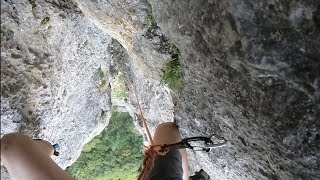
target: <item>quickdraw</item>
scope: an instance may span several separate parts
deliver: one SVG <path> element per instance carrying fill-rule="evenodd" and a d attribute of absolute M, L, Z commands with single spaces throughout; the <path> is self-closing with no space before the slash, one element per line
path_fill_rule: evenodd
<path fill-rule="evenodd" d="M 167 144 L 160 146 L 160 149 L 157 154 L 165 155 L 167 153 L 171 150 L 176 149 L 182 149 L 186 148 L 191 149 L 197 151 L 202 151 L 209 152 L 212 148 L 221 147 L 225 145 L 226 145 L 227 141 L 226 139 L 215 134 L 213 134 L 208 137 L 199 136 L 195 137 L 186 138 L 181 140 L 180 142 L 172 144 Z"/>
<path fill-rule="evenodd" d="M 149 146 L 145 146 L 146 151 L 150 150 L 154 151 L 157 155 L 163 156 L 167 154 L 170 150 L 187 148 L 198 151 L 204 151 L 209 152 L 211 148 L 224 146 L 227 142 L 227 140 L 221 137 L 214 134 L 208 137 L 203 137 L 201 136 L 197 137 L 193 137 L 182 139 L 182 141 L 173 144 L 169 144 L 155 145 L 153 141 L 152 137 L 145 119 L 139 101 L 135 87 L 133 86 L 132 90 L 135 96 L 138 107 L 142 120 L 144 126 L 151 145 Z M 150 167 L 147 167 L 147 165 L 144 165 L 137 179 L 140 180 L 144 180 Z M 200 145 L 198 145 L 202 143 L 204 144 Z M 196 145 L 193 144 L 195 143 Z"/>

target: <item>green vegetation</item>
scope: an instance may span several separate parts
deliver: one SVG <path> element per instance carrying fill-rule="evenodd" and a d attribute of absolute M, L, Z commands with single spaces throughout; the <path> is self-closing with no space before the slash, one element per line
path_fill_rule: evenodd
<path fill-rule="evenodd" d="M 166 67 L 163 71 L 163 80 L 166 85 L 173 90 L 180 90 L 182 87 L 182 80 L 183 70 L 180 64 L 179 60 L 180 52 L 178 48 L 173 44 L 171 44 L 170 47 L 171 47 L 172 59 L 166 66 Z"/>
<path fill-rule="evenodd" d="M 50 17 L 46 16 L 48 17 L 43 18 L 43 20 L 41 22 L 42 25 L 49 25 L 50 19 Z"/>
<path fill-rule="evenodd" d="M 118 72 L 120 73 L 111 81 L 112 92 L 111 90 L 111 98 L 114 100 L 121 100 L 128 97 L 128 95 L 126 93 L 126 85 L 125 76 L 122 72 Z"/>
<path fill-rule="evenodd" d="M 125 24 L 124 20 L 122 18 L 118 18 L 118 24 L 123 25 Z"/>
<path fill-rule="evenodd" d="M 180 50 L 174 45 L 176 44 L 171 43 L 170 46 L 171 53 L 174 55 L 175 55 L 177 56 L 171 58 L 175 59 L 179 60 L 179 57 L 181 54 Z"/>
<path fill-rule="evenodd" d="M 138 175 L 138 169 L 142 160 L 143 154 L 142 141 L 142 137 L 134 128 L 133 121 L 129 113 L 122 113 L 113 111 L 109 124 L 103 132 L 92 140 L 92 141 L 85 145 L 79 158 L 74 164 L 67 169 L 68 172 L 73 175 L 79 180 L 116 180 L 114 179 L 129 180 L 135 179 Z"/>
<path fill-rule="evenodd" d="M 105 75 L 100 66 L 97 70 L 97 74 L 100 80 L 105 78 Z"/>
<path fill-rule="evenodd" d="M 150 3 L 148 3 L 147 15 L 145 16 L 144 23 L 149 26 L 157 26 L 155 19 L 153 15 L 152 7 Z"/>
<path fill-rule="evenodd" d="M 106 87 L 107 83 L 105 78 L 105 74 L 101 68 L 102 67 L 99 67 L 96 72 L 98 77 L 99 77 L 99 82 L 100 80 L 99 85 L 99 89 L 102 93 L 103 92 L 106 90 L 107 86 Z"/>

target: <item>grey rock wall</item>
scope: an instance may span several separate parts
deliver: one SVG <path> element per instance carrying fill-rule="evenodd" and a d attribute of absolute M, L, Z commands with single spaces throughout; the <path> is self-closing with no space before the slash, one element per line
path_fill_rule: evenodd
<path fill-rule="evenodd" d="M 175 113 L 176 121 L 185 137 L 195 135 L 207 135 L 213 133 L 217 133 L 224 136 L 230 141 L 227 147 L 215 150 L 209 154 L 198 152 L 189 152 L 192 171 L 204 168 L 215 179 L 315 179 L 319 177 L 319 152 L 319 81 L 319 3 L 315 1 L 299 2 L 274 1 L 270 2 L 246 1 L 150 1 L 157 25 L 159 26 L 158 31 L 177 45 L 181 52 L 180 60 L 184 69 L 184 88 L 181 94 L 175 94 Z M 142 18 L 148 14 L 146 1 L 116 2 L 112 1 L 96 3 L 85 1 L 78 1 L 82 10 L 97 24 L 109 33 L 123 45 L 138 66 L 134 73 L 142 69 L 145 78 L 158 76 L 145 69 L 153 70 L 158 68 L 150 58 L 145 58 L 144 53 L 155 48 L 149 44 L 146 48 L 144 43 L 137 52 L 132 46 L 139 46 L 141 41 L 145 39 Z M 119 18 L 121 27 L 125 24 L 135 30 L 126 32 L 125 28 L 119 28 Z M 152 58 L 165 63 L 166 61 L 153 54 L 147 53 Z M 143 106 L 148 112 L 148 99 Z M 156 120 L 152 126 L 158 124 Z"/>
<path fill-rule="evenodd" d="M 320 81 L 320 54 L 319 1 L 253 1 L 249 0 L 237 1 L 207 1 L 203 0 L 177 1 L 151 1 L 154 15 L 158 24 L 171 41 L 175 43 L 182 53 L 181 62 L 185 71 L 184 80 L 184 89 L 176 105 L 175 117 L 185 136 L 217 133 L 229 139 L 229 145 L 207 154 L 199 152 L 190 152 L 197 165 L 196 169 L 203 168 L 208 171 L 213 179 L 320 179 L 319 167 L 320 159 L 319 149 L 320 115 L 319 103 Z"/>
<path fill-rule="evenodd" d="M 114 98 L 112 99 L 114 100 L 112 104 L 118 107 L 118 109 L 130 113 L 134 120 L 134 123 L 138 131 L 144 136 L 144 142 L 147 146 L 149 143 L 142 122 L 140 114 L 138 108 L 137 97 L 142 109 L 145 118 L 147 119 L 149 126 L 151 132 L 154 133 L 156 126 L 161 123 L 166 122 L 174 122 L 174 106 L 170 91 L 171 90 L 162 83 L 161 83 L 159 79 L 154 79 L 140 71 L 139 64 L 135 64 L 124 47 L 117 41 L 113 41 L 111 47 L 112 61 L 111 66 L 113 70 L 117 73 L 124 73 L 126 80 L 126 90 L 127 98 L 118 100 Z"/>
<path fill-rule="evenodd" d="M 76 0 L 81 10 L 95 25 L 103 30 L 119 42 L 121 46 L 116 46 L 118 51 L 124 51 L 123 59 L 122 68 L 126 74 L 127 80 L 127 92 L 129 96 L 129 102 L 125 103 L 126 109 L 136 120 L 136 124 L 140 132 L 144 134 L 144 130 L 142 126 L 140 116 L 137 108 L 137 104 L 133 89 L 136 89 L 139 100 L 144 111 L 144 115 L 149 121 L 151 131 L 154 131 L 156 125 L 162 122 L 173 121 L 173 105 L 172 98 L 170 94 L 170 90 L 161 83 L 161 73 L 166 63 L 170 61 L 172 52 L 170 49 L 170 41 L 164 36 L 159 27 L 151 22 L 152 10 L 150 4 L 146 1 L 96 1 Z M 114 57 L 115 66 L 117 65 L 120 57 Z M 121 68 L 120 66 L 117 70 L 118 72 Z M 144 136 L 146 141 L 147 136 Z"/>
<path fill-rule="evenodd" d="M 108 123 L 112 105 L 116 105 L 131 113 L 135 118 L 137 127 L 141 127 L 141 122 L 138 117 L 135 98 L 131 97 L 129 103 L 122 100 L 111 100 L 112 83 L 118 73 L 125 73 L 128 79 L 127 94 L 132 95 L 132 87 L 136 88 L 140 103 L 145 107 L 145 115 L 152 124 L 167 121 L 173 121 L 173 105 L 169 89 L 159 82 L 159 74 L 150 69 L 147 64 L 142 64 L 142 58 L 129 57 L 127 51 L 117 41 L 112 41 L 106 30 L 94 24 L 95 20 L 84 16 L 76 4 L 71 1 L 6 1 L 1 4 L 1 16 L 2 20 L 1 31 L 1 135 L 12 132 L 21 132 L 36 138 L 42 138 L 54 143 L 59 143 L 61 155 L 53 158 L 63 169 L 73 163 L 80 154 L 82 146 L 99 133 Z M 161 63 L 168 61 L 170 55 L 167 51 L 154 61 Z M 9 179 L 5 169 L 1 167 L 2 179 Z M 99 68 L 103 71 L 104 79 L 99 78 L 98 73 Z M 120 55 L 114 51 L 121 51 Z M 154 75 L 158 79 L 152 79 Z M 158 67 L 156 71 L 161 71 Z M 150 128 L 154 130 L 154 125 Z"/>
<path fill-rule="evenodd" d="M 139 73 L 144 73 L 146 77 L 159 78 L 160 70 L 164 65 L 164 64 L 170 60 L 170 54 L 165 50 L 167 45 L 166 41 L 167 41 L 161 31 L 154 29 L 151 31 L 156 35 L 148 36 L 148 30 L 150 26 L 150 18 L 147 17 L 152 14 L 150 6 L 146 0 L 138 1 L 127 0 L 123 1 L 112 0 L 108 1 L 98 1 L 76 0 L 80 8 L 88 18 L 94 22 L 97 26 L 105 31 L 122 44 L 122 45 L 127 51 L 131 59 L 138 68 Z"/>
<path fill-rule="evenodd" d="M 129 112 L 134 117 L 136 126 L 146 139 L 138 113 L 136 100 L 132 89 L 135 87 L 146 118 L 153 133 L 157 124 L 167 121 L 176 121 L 184 137 L 216 133 L 228 139 L 228 145 L 208 153 L 188 151 L 190 164 L 189 168 L 191 173 L 202 168 L 209 173 L 212 179 L 320 179 L 320 145 L 319 135 L 320 129 L 320 64 L 319 54 L 320 44 L 320 3 L 316 1 L 287 1 L 283 0 L 265 1 L 244 0 L 238 1 L 193 0 L 183 1 L 172 0 L 96 1 L 76 0 L 76 3 L 61 0 L 26 2 L 8 0 L 1 3 L 1 134 L 18 131 L 60 143 L 62 156 L 55 160 L 64 168 L 74 162 L 80 152 L 82 146 L 107 125 L 112 103 Z M 170 46 L 173 42 L 181 52 L 179 59 L 184 70 L 183 91 L 174 93 L 161 82 L 161 70 L 171 58 Z M 120 72 L 125 73 L 127 100 L 111 102 L 109 82 Z M 106 87 L 101 89 L 101 80 L 96 74 L 99 67 L 105 72 Z M 41 23 L 46 16 L 50 18 L 49 23 Z M 111 37 L 117 40 L 111 42 Z"/>
<path fill-rule="evenodd" d="M 100 133 L 108 123 L 111 108 L 110 89 L 99 91 L 99 79 L 97 75 L 97 69 L 101 67 L 105 73 L 107 82 L 109 78 L 109 66 L 111 59 L 107 46 L 111 43 L 111 37 L 99 29 L 80 12 L 75 3 L 64 3 L 64 1 L 36 1 L 32 4 L 27 1 L 1 1 L 1 135 L 12 132 L 21 132 L 29 135 L 34 138 L 42 138 L 61 145 L 61 156 L 53 158 L 63 169 L 72 164 L 80 154 L 82 146 L 94 136 Z M 104 118 L 100 117 L 102 111 L 107 112 Z M 50 18 L 47 22 L 43 21 L 46 17 Z"/>

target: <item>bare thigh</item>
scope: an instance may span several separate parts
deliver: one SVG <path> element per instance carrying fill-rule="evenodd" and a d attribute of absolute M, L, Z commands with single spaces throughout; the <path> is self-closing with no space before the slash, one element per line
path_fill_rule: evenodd
<path fill-rule="evenodd" d="M 53 153 L 54 150 L 50 143 L 46 141 L 36 141 L 25 135 L 18 133 L 12 133 L 4 136 L 1 140 L 1 160 L 4 164 L 8 171 L 12 179 L 21 180 L 71 180 L 75 179 L 62 170 L 50 157 Z"/>
<path fill-rule="evenodd" d="M 170 144 L 180 142 L 182 139 L 179 131 L 175 123 L 169 122 L 165 123 L 163 123 L 157 126 L 154 137 L 153 139 L 155 144 Z M 184 180 L 188 180 L 188 168 L 187 153 L 185 149 L 180 149 L 179 151 L 182 157 L 183 177 Z"/>

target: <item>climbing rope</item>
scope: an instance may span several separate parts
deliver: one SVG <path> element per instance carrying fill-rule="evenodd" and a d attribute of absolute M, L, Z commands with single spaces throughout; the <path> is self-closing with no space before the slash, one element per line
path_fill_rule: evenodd
<path fill-rule="evenodd" d="M 135 96 L 139 111 L 140 114 L 146 131 L 151 145 L 147 146 L 144 146 L 145 150 L 145 156 L 143 162 L 143 168 L 140 173 L 138 177 L 138 180 L 143 180 L 146 178 L 148 171 L 152 168 L 153 164 L 153 158 L 156 152 L 158 154 L 156 150 L 153 148 L 157 147 L 161 147 L 163 145 L 154 145 L 154 142 L 149 129 L 145 118 L 144 117 L 141 106 L 138 99 L 137 92 L 135 87 L 134 87 L 132 88 Z M 163 153 L 159 153 L 159 155 L 163 155 Z"/>
<path fill-rule="evenodd" d="M 137 94 L 136 88 L 133 85 L 132 90 L 135 96 L 139 111 L 140 114 L 146 131 L 150 142 L 150 146 L 144 146 L 145 150 L 145 156 L 143 162 L 143 168 L 140 173 L 138 177 L 138 180 L 145 180 L 147 176 L 148 171 L 153 167 L 153 159 L 155 155 L 165 156 L 170 150 L 188 148 L 197 151 L 202 151 L 209 152 L 211 148 L 219 147 L 224 146 L 227 142 L 227 140 L 215 134 L 212 134 L 212 135 L 208 137 L 204 137 L 202 136 L 186 138 L 181 141 L 177 143 L 171 144 L 154 144 L 152 137 L 145 118 L 143 114 L 142 110 Z M 219 142 L 213 142 L 212 139 L 215 139 Z M 196 141 L 197 145 L 194 145 L 190 143 L 195 143 Z M 200 146 L 199 143 L 204 143 Z"/>
<path fill-rule="evenodd" d="M 134 93 L 138 107 L 139 111 L 140 114 L 145 128 L 150 142 L 151 142 L 151 145 L 154 144 L 151 134 L 148 127 L 142 111 L 142 109 L 140 105 L 136 90 L 136 89 L 137 88 L 133 87 Z"/>

